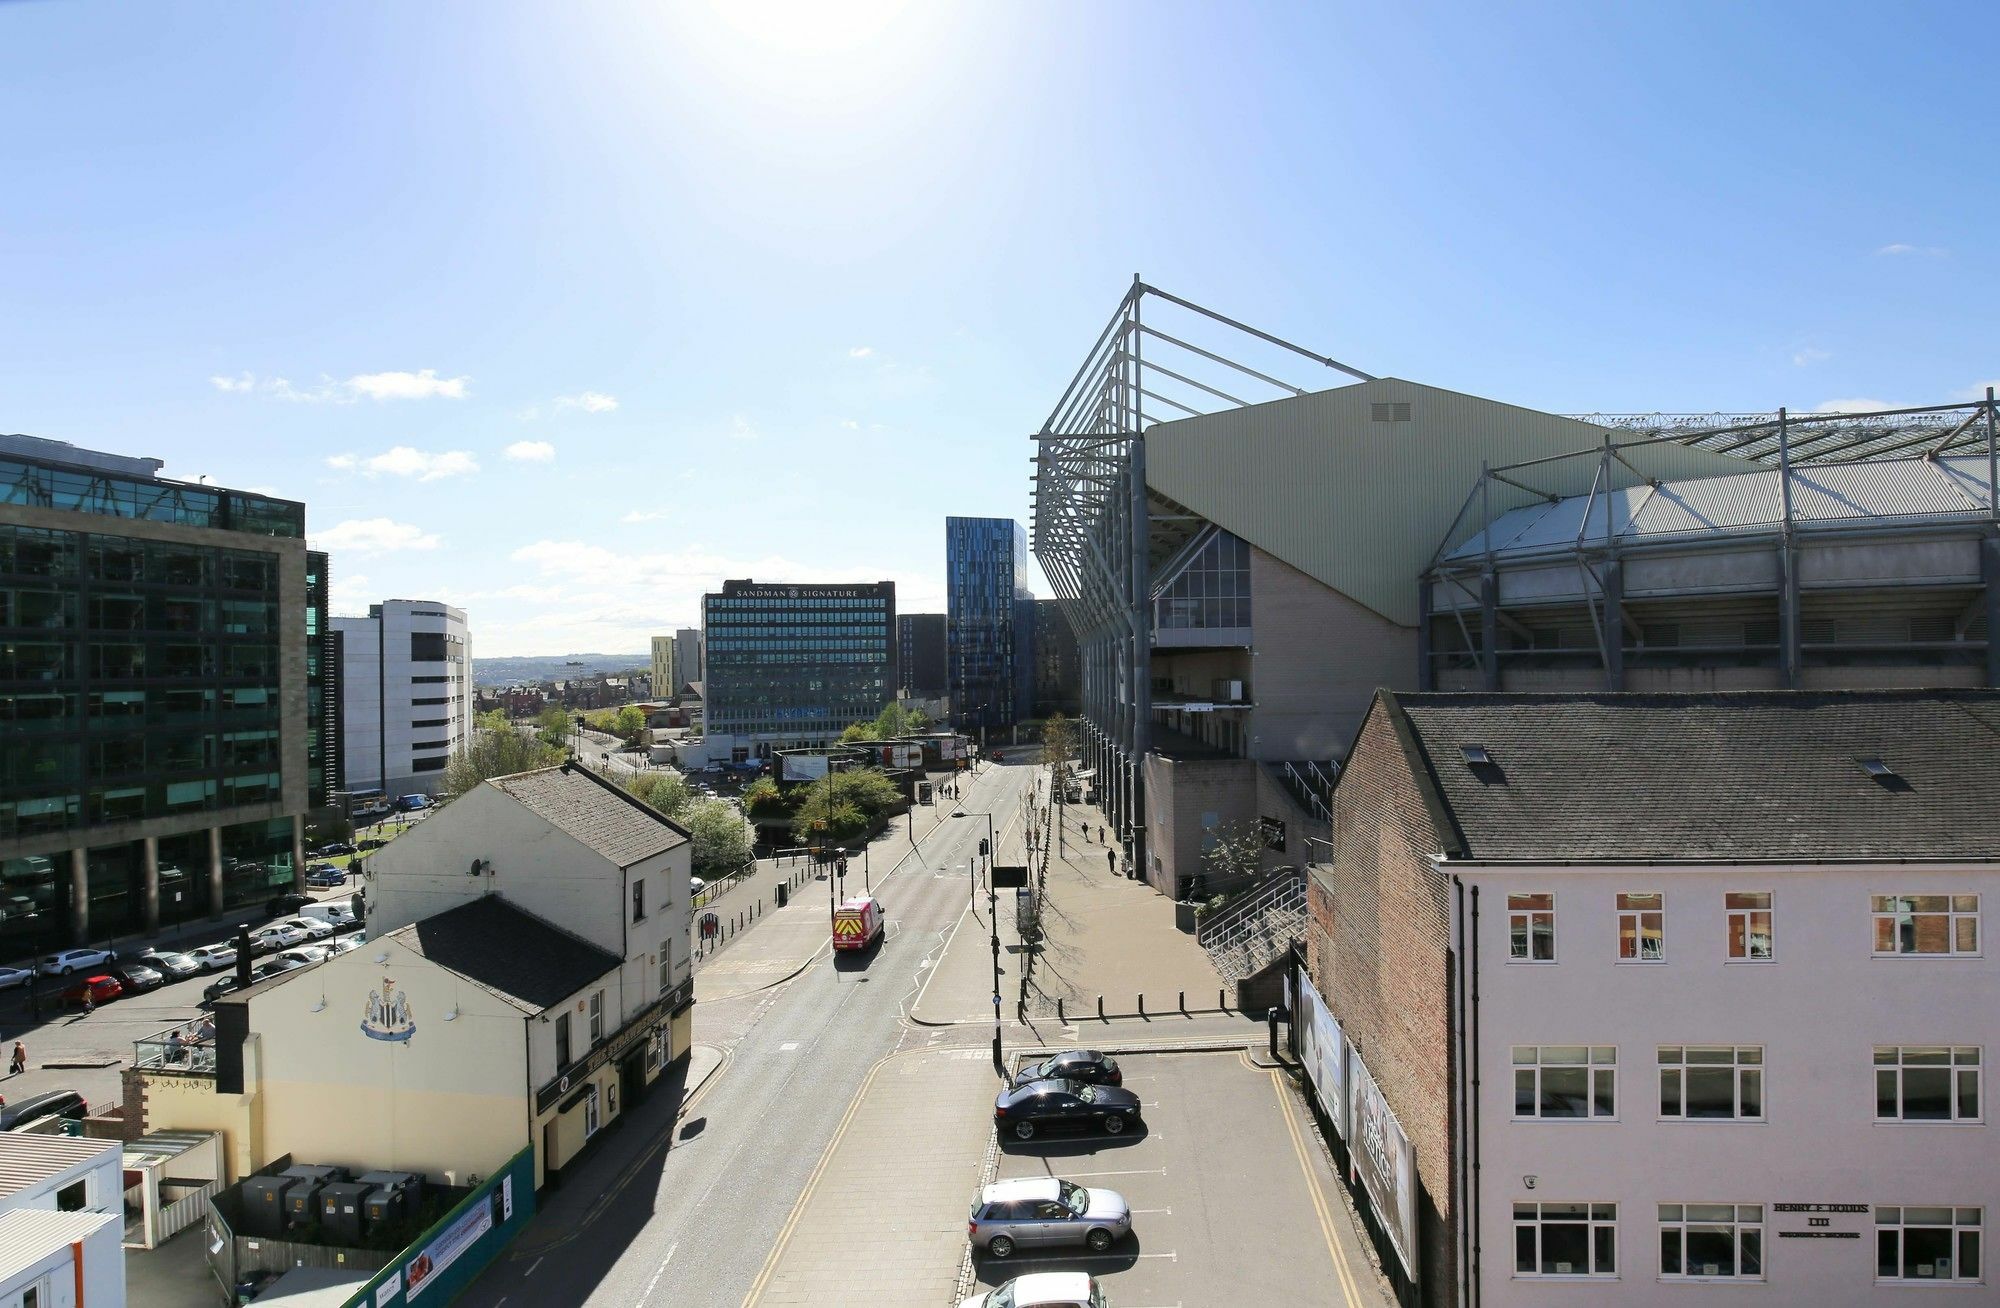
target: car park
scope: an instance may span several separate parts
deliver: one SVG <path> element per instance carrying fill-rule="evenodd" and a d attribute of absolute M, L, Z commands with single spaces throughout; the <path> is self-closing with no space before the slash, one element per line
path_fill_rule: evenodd
<path fill-rule="evenodd" d="M 116 978 L 107 974 L 97 974 L 73 982 L 60 992 L 59 997 L 64 1003 L 82 1004 L 87 994 L 92 1004 L 103 1004 L 119 997 L 124 993 L 123 984 Z"/>
<path fill-rule="evenodd" d="M 1017 1249 L 1084 1244 L 1092 1253 L 1104 1253 L 1131 1231 L 1131 1209 L 1123 1197 L 1113 1190 L 1089 1188 L 1050 1175 L 997 1182 L 984 1187 L 968 1218 L 968 1237 L 975 1250 L 982 1250 L 996 1258 L 1010 1258 Z"/>
<path fill-rule="evenodd" d="M 194 961 L 202 972 L 217 971 L 234 963 L 237 955 L 235 946 L 226 942 L 196 947 L 188 952 L 187 956 Z"/>
<path fill-rule="evenodd" d="M 1122 1085 L 1122 1072 L 1115 1058 L 1107 1054 L 1090 1050 L 1070 1050 L 1056 1053 L 1046 1058 L 1023 1065 L 1013 1076 L 1011 1084 L 1021 1086 L 1041 1079 L 1065 1079 L 1091 1084 L 1118 1086 Z"/>
<path fill-rule="evenodd" d="M 141 962 L 120 963 L 107 969 L 106 974 L 118 981 L 124 994 L 134 994 L 158 988 L 165 984 L 167 978 L 163 972 Z"/>
<path fill-rule="evenodd" d="M 171 981 L 200 973 L 201 964 L 184 952 L 148 949 L 139 952 L 138 960 L 161 972 Z"/>
<path fill-rule="evenodd" d="M 1116 1135 L 1142 1124 L 1138 1097 L 1121 1088 L 1061 1080 L 1041 1080 L 1002 1091 L 995 1100 L 995 1120 L 998 1131 L 1024 1142 L 1046 1131 L 1066 1129 L 1095 1129 Z"/>
<path fill-rule="evenodd" d="M 45 956 L 41 961 L 39 970 L 46 976 L 63 976 L 90 968 L 102 967 L 115 962 L 118 957 L 114 951 L 83 948 L 63 951 Z"/>
<path fill-rule="evenodd" d="M 13 967 L 0 967 L 0 990 L 12 988 L 30 983 L 35 975 L 35 970 Z"/>
<path fill-rule="evenodd" d="M 1107 1301 L 1096 1280 L 1088 1274 L 1079 1272 L 1040 1272 L 1012 1279 L 985 1294 L 964 1300 L 958 1308 L 1108 1308 Z"/>
<path fill-rule="evenodd" d="M 58 1090 L 31 1096 L 0 1110 L 0 1132 L 15 1131 L 51 1117 L 60 1117 L 79 1122 L 88 1115 L 88 1106 L 82 1095 L 74 1090 Z"/>

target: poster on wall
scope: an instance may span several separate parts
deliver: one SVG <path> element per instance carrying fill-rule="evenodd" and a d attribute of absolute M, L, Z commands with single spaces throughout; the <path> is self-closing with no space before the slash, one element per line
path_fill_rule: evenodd
<path fill-rule="evenodd" d="M 1284 852 L 1287 844 L 1287 826 L 1284 820 L 1267 816 L 1260 816 L 1259 821 L 1263 843 L 1267 849 L 1277 852 Z"/>
<path fill-rule="evenodd" d="M 1418 1276 L 1415 1254 L 1415 1169 L 1413 1148 L 1359 1053 L 1349 1052 L 1350 1117 L 1354 1133 L 1349 1139 L 1350 1165 L 1367 1192 L 1408 1276 L 1415 1282 Z"/>
<path fill-rule="evenodd" d="M 1300 973 L 1300 1001 L 1294 1011 L 1301 1042 L 1300 1058 L 1318 1103 L 1342 1140 L 1350 1139 L 1346 1090 L 1346 1045 L 1344 1033 L 1309 977 Z"/>
<path fill-rule="evenodd" d="M 478 1202 L 471 1206 L 439 1234 L 406 1267 L 404 1273 L 408 1298 L 413 1301 L 444 1271 L 496 1224 L 497 1210 L 512 1214 L 511 1177 L 507 1177 Z"/>

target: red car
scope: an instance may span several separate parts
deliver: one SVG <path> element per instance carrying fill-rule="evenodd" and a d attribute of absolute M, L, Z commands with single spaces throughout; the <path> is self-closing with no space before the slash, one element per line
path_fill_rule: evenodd
<path fill-rule="evenodd" d="M 87 989 L 94 1004 L 101 1004 L 118 997 L 124 993 L 124 988 L 117 979 L 107 975 L 94 975 L 62 991 L 60 996 L 64 1003 L 81 1005 Z"/>

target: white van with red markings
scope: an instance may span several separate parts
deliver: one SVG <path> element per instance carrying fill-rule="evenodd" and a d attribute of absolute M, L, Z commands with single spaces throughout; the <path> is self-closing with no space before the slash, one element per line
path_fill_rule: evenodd
<path fill-rule="evenodd" d="M 880 901 L 871 895 L 850 898 L 839 905 L 833 915 L 832 937 L 833 947 L 837 950 L 865 950 L 883 935 L 884 917 Z"/>

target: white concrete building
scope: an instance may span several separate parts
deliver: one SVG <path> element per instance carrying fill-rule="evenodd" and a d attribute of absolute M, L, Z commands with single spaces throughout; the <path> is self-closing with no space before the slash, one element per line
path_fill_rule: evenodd
<path fill-rule="evenodd" d="M 2000 1142 L 1985 1113 L 1985 1070 L 2000 1050 L 2000 965 L 1987 947 L 1984 909 L 2000 904 L 2000 692 L 1938 690 L 1673 694 L 1379 694 L 1336 790 L 1334 861 L 1314 869 L 1310 969 L 1300 993 L 1316 1087 L 1355 1158 L 1391 1238 L 1384 1259 L 1420 1285 L 1421 1302 L 1497 1308 L 1743 1302 L 1869 1305 L 1917 1302 L 1949 1286 L 1991 1300 L 1985 1243 L 2000 1212 Z"/>
<path fill-rule="evenodd" d="M 469 630 L 464 610 L 433 601 L 388 600 L 371 606 L 366 617 L 332 617 L 338 661 L 342 759 L 342 789 L 351 792 L 378 790 L 388 797 L 417 792 L 436 793 L 449 757 L 464 747 L 472 727 L 474 698 Z"/>

